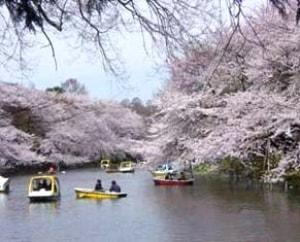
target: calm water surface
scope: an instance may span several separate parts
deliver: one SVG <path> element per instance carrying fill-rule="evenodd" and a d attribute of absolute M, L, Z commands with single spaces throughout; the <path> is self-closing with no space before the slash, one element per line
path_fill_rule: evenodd
<path fill-rule="evenodd" d="M 238 242 L 266 242 L 270 241 L 287 242 L 300 242 L 300 196 L 278 192 L 264 192 L 260 190 L 247 190 L 243 188 L 231 187 L 226 183 L 219 181 L 199 178 L 193 187 L 155 187 L 152 182 L 150 174 L 145 171 L 138 171 L 134 174 L 107 174 L 96 169 L 78 170 L 59 175 L 62 189 L 62 196 L 61 201 L 54 203 L 44 203 L 30 204 L 26 196 L 29 176 L 14 177 L 11 182 L 11 193 L 7 195 L 0 194 L 0 242 L 25 242 L 70 241 L 74 242 L 115 241 L 159 241 Z M 93 187 L 97 178 L 101 178 L 104 187 L 109 187 L 111 180 L 116 179 L 124 192 L 128 192 L 128 197 L 117 200 L 104 200 L 103 201 L 76 199 L 73 189 L 75 187 Z"/>

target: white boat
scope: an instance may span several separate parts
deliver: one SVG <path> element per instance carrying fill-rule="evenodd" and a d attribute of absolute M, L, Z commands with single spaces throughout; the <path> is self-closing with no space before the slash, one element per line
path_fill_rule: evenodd
<path fill-rule="evenodd" d="M 30 202 L 54 201 L 59 200 L 60 199 L 60 188 L 59 181 L 57 177 L 53 175 L 43 175 L 41 176 L 35 176 L 30 179 L 28 191 L 28 197 L 30 200 Z"/>
<path fill-rule="evenodd" d="M 9 192 L 9 185 L 10 179 L 2 176 L 0 176 L 0 192 L 4 192 L 5 193 Z"/>
<path fill-rule="evenodd" d="M 170 164 L 166 163 L 166 164 L 161 165 L 156 168 L 155 170 L 151 171 L 152 175 L 155 177 L 159 177 L 163 176 L 163 177 L 168 174 L 175 174 L 177 173 L 176 169 L 175 171 Z"/>
<path fill-rule="evenodd" d="M 134 165 L 132 161 L 124 161 L 120 163 L 119 171 L 123 173 L 130 173 L 134 172 Z"/>

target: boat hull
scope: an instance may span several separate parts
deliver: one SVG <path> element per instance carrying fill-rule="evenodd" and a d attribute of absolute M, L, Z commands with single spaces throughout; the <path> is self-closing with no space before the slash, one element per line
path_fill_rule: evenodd
<path fill-rule="evenodd" d="M 9 193 L 10 189 L 9 183 L 6 184 L 2 187 L 0 189 L 0 193 Z"/>
<path fill-rule="evenodd" d="M 126 193 L 120 193 L 104 191 L 104 192 L 99 191 L 95 191 L 91 189 L 77 188 L 73 189 L 75 190 L 76 198 L 80 198 L 97 199 L 116 199 L 124 197 L 128 196 L 127 195 Z"/>
<path fill-rule="evenodd" d="M 122 173 L 134 173 L 134 168 L 123 168 L 125 169 L 120 168 L 119 171 Z"/>
<path fill-rule="evenodd" d="M 9 178 L 5 178 L 1 176 L 0 177 L 0 193 L 7 193 L 9 192 L 9 188 L 10 182 Z"/>
<path fill-rule="evenodd" d="M 60 198 L 60 196 L 47 196 L 49 197 L 42 196 L 38 197 L 40 196 L 30 197 L 30 196 L 28 197 L 31 203 L 38 202 L 54 202 L 59 200 Z"/>
<path fill-rule="evenodd" d="M 104 172 L 109 173 L 116 173 L 120 172 L 119 169 L 113 169 L 109 168 L 104 170 L 106 171 Z"/>
<path fill-rule="evenodd" d="M 182 180 L 172 180 L 160 179 L 156 179 L 154 178 L 153 180 L 155 185 L 172 186 L 184 186 L 193 185 L 194 181 L 194 179 Z"/>
<path fill-rule="evenodd" d="M 121 169 L 107 169 L 105 170 L 107 174 L 108 173 L 134 173 L 134 168 L 129 169 L 125 169 L 119 168 Z"/>

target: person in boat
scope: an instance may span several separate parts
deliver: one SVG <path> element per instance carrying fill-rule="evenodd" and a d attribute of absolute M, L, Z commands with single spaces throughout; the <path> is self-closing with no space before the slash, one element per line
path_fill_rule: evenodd
<path fill-rule="evenodd" d="M 102 186 L 101 180 L 99 179 L 98 178 L 94 189 L 96 191 L 104 191 L 104 190 Z"/>
<path fill-rule="evenodd" d="M 169 173 L 166 174 L 165 179 L 168 180 L 173 180 L 173 174 L 169 172 Z"/>
<path fill-rule="evenodd" d="M 48 191 L 49 190 L 51 190 L 51 183 L 47 183 L 46 179 L 43 179 L 39 181 L 38 190 L 44 189 Z"/>
<path fill-rule="evenodd" d="M 111 186 L 109 190 L 111 192 L 121 192 L 121 188 L 120 187 L 116 182 L 116 181 L 113 180 L 111 183 Z"/>
<path fill-rule="evenodd" d="M 50 166 L 47 172 L 47 173 L 51 174 L 55 174 L 56 172 L 54 166 Z"/>
<path fill-rule="evenodd" d="M 180 176 L 179 176 L 178 180 L 186 180 L 186 177 L 184 172 L 182 172 L 184 171 L 180 172 Z"/>

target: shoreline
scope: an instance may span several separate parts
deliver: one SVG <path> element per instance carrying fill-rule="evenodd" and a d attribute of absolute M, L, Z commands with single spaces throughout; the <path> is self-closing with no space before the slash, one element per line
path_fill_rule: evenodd
<path fill-rule="evenodd" d="M 8 167 L 10 168 L 2 167 L 0 169 L 0 175 L 7 177 L 11 177 L 15 176 L 24 175 L 36 174 L 39 172 L 46 173 L 53 164 L 54 163 L 48 162 L 44 163 L 32 164 L 29 165 L 21 164 L 14 167 Z M 80 169 L 89 168 L 94 168 L 99 167 L 99 163 L 94 161 L 92 162 L 93 161 L 89 162 L 81 163 L 67 164 L 63 164 L 65 165 L 59 167 L 58 171 L 64 171 Z"/>

